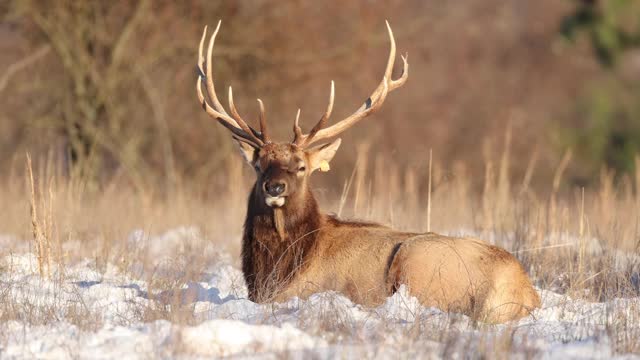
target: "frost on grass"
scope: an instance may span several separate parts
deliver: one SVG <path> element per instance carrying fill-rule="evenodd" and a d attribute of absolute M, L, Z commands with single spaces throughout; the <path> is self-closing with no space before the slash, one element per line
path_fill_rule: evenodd
<path fill-rule="evenodd" d="M 140 231 L 130 235 L 126 242 L 127 251 L 143 249 L 153 259 L 151 267 L 131 261 L 121 264 L 108 263 L 98 266 L 93 259 L 70 262 L 57 269 L 48 281 L 37 276 L 37 258 L 28 252 L 9 254 L 0 259 L 0 353 L 5 358 L 146 358 L 150 357 L 193 358 L 238 355 L 257 355 L 275 358 L 286 356 L 297 358 L 317 357 L 392 358 L 471 356 L 506 354 L 522 356 L 608 358 L 634 349 L 640 336 L 640 298 L 609 298 L 603 302 L 590 302 L 540 289 L 544 305 L 530 317 L 510 324 L 490 326 L 475 323 L 465 316 L 424 307 L 403 287 L 377 308 L 365 308 L 334 292 L 318 293 L 305 300 L 294 298 L 282 304 L 257 304 L 248 300 L 242 274 L 229 255 L 202 245 L 202 235 L 195 228 L 180 228 L 154 238 Z M 194 277 L 175 278 L 162 282 L 154 277 L 187 270 L 188 262 L 173 259 L 186 248 L 204 246 L 204 252 L 217 252 L 215 260 L 208 264 Z"/>

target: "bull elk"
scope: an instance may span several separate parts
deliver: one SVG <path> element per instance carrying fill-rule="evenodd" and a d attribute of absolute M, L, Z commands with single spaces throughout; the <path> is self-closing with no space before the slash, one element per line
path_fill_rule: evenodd
<path fill-rule="evenodd" d="M 255 171 L 257 179 L 249 196 L 242 243 L 242 268 L 250 299 L 257 302 L 282 301 L 294 296 L 304 298 L 318 291 L 335 290 L 366 306 L 374 306 L 382 302 L 404 284 L 412 295 L 417 297 L 423 305 L 437 307 L 445 311 L 460 312 L 487 323 L 500 323 L 525 316 L 540 305 L 540 299 L 522 266 L 515 257 L 505 250 L 476 239 L 444 236 L 433 233 L 416 233 L 402 232 L 377 224 L 341 220 L 334 216 L 321 213 L 310 186 L 310 175 L 318 169 L 325 170 L 342 142 L 339 138 L 321 145 L 312 145 L 337 136 L 380 108 L 389 93 L 404 85 L 408 77 L 408 57 L 402 56 L 404 73 L 397 79 L 391 78 L 397 49 L 393 34 L 388 22 L 387 27 L 391 48 L 383 79 L 360 108 L 347 117 L 331 126 L 327 126 L 334 104 L 334 83 L 331 82 L 329 103 L 324 114 L 306 135 L 299 125 L 299 110 L 293 125 L 294 136 L 292 142 L 273 142 L 269 134 L 263 103 L 259 98 L 259 131 L 247 124 L 239 114 L 234 103 L 231 86 L 228 93 L 229 113 L 225 110 L 216 94 L 212 69 L 212 53 L 220 22 L 209 40 L 206 56 L 202 55 L 208 31 L 205 27 L 199 46 L 197 96 L 204 110 L 232 133 L 246 161 Z M 202 83 L 206 85 L 207 99 L 203 92 Z"/>

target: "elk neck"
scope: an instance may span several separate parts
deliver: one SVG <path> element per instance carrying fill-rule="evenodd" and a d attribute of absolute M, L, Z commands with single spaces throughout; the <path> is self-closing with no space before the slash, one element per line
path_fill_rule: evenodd
<path fill-rule="evenodd" d="M 265 290 L 269 283 L 285 284 L 301 269 L 305 266 L 307 258 L 317 245 L 318 231 L 327 221 L 326 216 L 320 213 L 317 203 L 310 189 L 306 188 L 303 193 L 298 194 L 298 198 L 287 198 L 285 205 L 279 208 L 284 218 L 284 239 L 280 236 L 275 226 L 274 209 L 266 205 L 258 187 L 254 186 L 254 190 L 250 194 L 248 203 L 247 216 L 245 220 L 242 248 L 243 273 L 249 289 L 249 296 L 254 301 L 267 296 L 271 291 Z"/>
<path fill-rule="evenodd" d="M 269 241 L 272 236 L 274 241 L 290 243 L 297 240 L 300 241 L 300 237 L 311 238 L 315 238 L 317 231 L 326 221 L 326 216 L 321 214 L 316 200 L 311 190 L 307 188 L 304 192 L 295 197 L 288 197 L 283 207 L 278 208 L 284 216 L 284 221 L 285 239 L 280 239 L 275 226 L 274 213 L 274 209 L 266 205 L 256 185 L 250 195 L 245 224 L 245 236 L 258 237 L 261 242 Z M 250 233 L 246 232 L 251 229 Z"/>

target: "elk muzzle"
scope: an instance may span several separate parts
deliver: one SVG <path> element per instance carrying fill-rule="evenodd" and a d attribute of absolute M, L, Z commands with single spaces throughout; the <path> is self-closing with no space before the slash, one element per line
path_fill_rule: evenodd
<path fill-rule="evenodd" d="M 263 182 L 263 188 L 265 196 L 265 202 L 268 206 L 273 207 L 280 207 L 284 205 L 285 201 L 285 192 L 287 188 L 286 182 L 279 180 L 274 179 Z"/>

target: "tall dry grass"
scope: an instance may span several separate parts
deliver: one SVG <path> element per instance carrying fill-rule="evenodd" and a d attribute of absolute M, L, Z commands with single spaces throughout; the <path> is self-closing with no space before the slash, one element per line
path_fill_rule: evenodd
<path fill-rule="evenodd" d="M 389 156 L 374 153 L 367 144 L 358 147 L 358 160 L 350 174 L 327 174 L 316 178 L 316 193 L 325 211 L 338 213 L 343 217 L 377 221 L 401 230 L 432 231 L 457 235 L 473 235 L 506 248 L 521 260 L 537 287 L 589 301 L 607 301 L 615 298 L 640 296 L 640 198 L 640 166 L 634 176 L 615 182 L 613 174 L 603 170 L 598 188 L 563 188 L 562 175 L 571 157 L 570 152 L 557 164 L 553 164 L 552 192 L 540 195 L 529 188 L 527 176 L 536 171 L 535 153 L 524 179 L 514 179 L 510 173 L 510 134 L 507 130 L 501 148 L 502 154 L 496 158 L 486 151 L 484 179 L 470 178 L 465 163 L 442 163 L 435 148 L 432 154 L 412 154 L 424 160 L 421 166 L 400 169 Z M 62 176 L 56 161 L 46 157 L 36 160 L 26 176 L 17 171 L 4 179 L 0 191 L 0 232 L 17 236 L 0 249 L 0 256 L 27 250 L 49 259 L 41 273 L 43 277 L 82 259 L 93 259 L 97 271 L 103 271 L 112 263 L 127 273 L 137 266 L 148 270 L 131 275 L 145 278 L 149 286 L 148 292 L 170 292 L 200 278 L 207 266 L 219 260 L 220 253 L 230 253 L 238 267 L 241 230 L 248 192 L 254 177 L 240 159 L 230 159 L 213 189 L 206 184 L 189 184 L 183 181 L 170 195 L 156 189 L 138 190 L 125 182 L 117 180 L 92 193 L 80 183 L 69 181 Z M 170 296 L 157 304 L 142 309 L 129 321 L 167 319 L 180 323 L 196 323 L 197 319 L 190 305 Z M 184 226 L 200 229 L 199 240 L 159 250 L 147 242 L 131 243 L 131 232 L 142 228 L 145 238 Z M 1 320 L 17 319 L 38 323 L 53 322 L 55 310 L 34 312 L 34 306 L 16 303 L 10 299 L 2 299 Z M 640 351 L 637 329 L 621 319 L 608 330 L 616 334 L 614 348 L 619 352 Z M 78 324 L 90 328 L 98 325 L 97 315 L 89 313 L 80 305 L 66 311 Z M 322 185 L 332 176 L 344 179 L 343 189 L 330 189 Z M 506 335 L 499 341 L 508 349 L 511 339 Z M 49 239 L 44 252 L 38 238 Z M 36 209 L 37 220 L 32 220 L 30 209 Z M 480 192 L 475 191 L 478 182 L 482 184 Z M 164 255 L 159 261 L 158 250 Z"/>
<path fill-rule="evenodd" d="M 433 152 L 433 165 L 429 162 L 430 154 L 423 154 L 424 166 L 398 169 L 392 158 L 379 154 L 372 155 L 369 144 L 358 147 L 358 160 L 350 174 L 329 174 L 315 180 L 316 194 L 326 212 L 334 212 L 343 217 L 371 220 L 402 230 L 427 231 L 429 226 L 436 232 L 476 234 L 515 252 L 531 254 L 543 253 L 547 246 L 563 246 L 555 248 L 569 252 L 588 246 L 588 241 L 597 240 L 602 247 L 636 253 L 640 247 L 640 198 L 637 193 L 640 182 L 640 168 L 633 177 L 624 177 L 616 184 L 613 174 L 603 170 L 598 188 L 562 188 L 562 174 L 571 158 L 569 151 L 555 167 L 550 194 L 535 193 L 528 188 L 527 179 L 513 179 L 509 173 L 509 136 L 507 132 L 503 154 L 497 161 L 486 156 L 485 173 L 480 193 L 473 191 L 478 179 L 470 178 L 464 163 L 444 164 L 438 161 L 437 150 Z M 53 243 L 77 241 L 83 245 L 65 256 L 95 256 L 99 248 L 112 254 L 133 229 L 143 229 L 151 233 L 161 233 L 180 226 L 197 226 L 210 239 L 236 254 L 249 190 L 254 178 L 239 158 L 229 160 L 220 172 L 224 182 L 211 180 L 212 185 L 182 183 L 179 189 L 169 194 L 163 194 L 158 188 L 140 191 L 117 179 L 98 192 L 87 191 L 80 182 L 72 182 L 65 179 L 55 161 L 45 157 L 36 161 L 32 173 L 15 172 L 2 180 L 0 191 L 0 227 L 3 233 L 13 234 L 26 241 L 35 236 L 34 230 L 41 231 L 29 211 L 34 211 L 48 233 L 57 232 Z M 343 189 L 331 189 L 324 185 L 331 177 L 342 177 L 344 182 Z"/>

